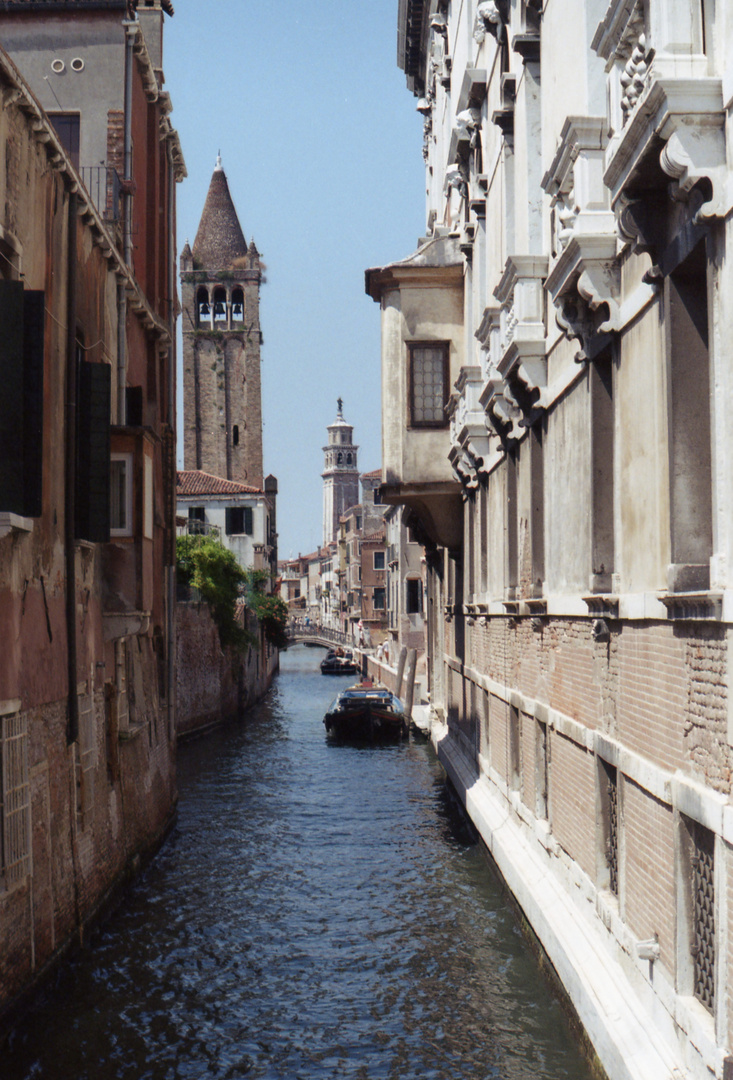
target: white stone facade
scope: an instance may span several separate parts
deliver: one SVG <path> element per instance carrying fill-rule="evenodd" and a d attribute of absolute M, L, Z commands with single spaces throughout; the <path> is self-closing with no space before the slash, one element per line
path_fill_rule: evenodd
<path fill-rule="evenodd" d="M 730 4 L 675 0 L 402 0 L 398 54 L 425 125 L 426 237 L 413 256 L 367 272 L 367 290 L 382 312 L 383 486 L 385 501 L 408 506 L 427 557 L 429 686 L 438 752 L 560 976 L 610 1078 L 733 1077 L 733 953 L 728 942 L 733 892 L 733 724 L 730 704 L 733 538 L 733 371 L 728 357 L 733 265 L 728 259 L 733 191 L 728 144 L 733 81 Z"/>

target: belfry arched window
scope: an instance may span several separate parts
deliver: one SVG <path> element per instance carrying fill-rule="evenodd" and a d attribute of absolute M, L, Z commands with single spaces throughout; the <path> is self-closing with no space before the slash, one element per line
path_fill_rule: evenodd
<path fill-rule="evenodd" d="M 352 463 L 352 457 L 351 453 L 347 453 L 346 461 L 347 465 L 351 465 Z"/>
<path fill-rule="evenodd" d="M 208 290 L 204 287 L 200 287 L 197 292 L 196 308 L 197 316 L 197 325 L 211 325 L 212 320 L 211 309 L 209 302 L 209 295 Z"/>
<path fill-rule="evenodd" d="M 339 452 L 337 456 L 337 464 L 340 465 L 343 463 L 343 456 L 341 452 Z"/>
<path fill-rule="evenodd" d="M 213 313 L 214 323 L 219 325 L 227 323 L 227 299 L 225 290 L 221 287 L 217 287 L 214 292 Z"/>
<path fill-rule="evenodd" d="M 243 290 L 239 288 L 235 288 L 232 292 L 232 303 L 231 316 L 232 326 L 242 326 L 244 322 L 244 299 Z"/>

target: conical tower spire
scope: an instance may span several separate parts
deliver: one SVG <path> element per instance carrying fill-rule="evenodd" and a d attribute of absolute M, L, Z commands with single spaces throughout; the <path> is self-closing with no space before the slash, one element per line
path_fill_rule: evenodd
<path fill-rule="evenodd" d="M 236 259 L 244 257 L 247 253 L 247 244 L 229 191 L 226 175 L 221 164 L 221 157 L 219 153 L 213 174 L 193 247 L 193 255 L 197 263 L 207 268 L 228 269 Z"/>

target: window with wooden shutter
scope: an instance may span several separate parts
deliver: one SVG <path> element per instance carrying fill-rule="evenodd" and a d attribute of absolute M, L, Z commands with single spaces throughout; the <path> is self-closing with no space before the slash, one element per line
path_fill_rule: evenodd
<path fill-rule="evenodd" d="M 110 414 L 111 388 L 110 367 L 106 364 L 79 360 L 78 366 L 77 423 L 76 522 L 76 538 L 96 543 L 108 542 L 110 534 Z"/>
<path fill-rule="evenodd" d="M 0 396 L 0 510 L 28 517 L 40 517 L 42 512 L 43 396 L 45 308 L 43 291 L 24 290 L 22 281 L 0 281 L 0 369 L 3 375 L 3 392 Z"/>

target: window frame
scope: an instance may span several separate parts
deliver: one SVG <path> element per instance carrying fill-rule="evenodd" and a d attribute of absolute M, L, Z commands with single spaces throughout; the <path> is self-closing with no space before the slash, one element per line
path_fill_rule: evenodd
<path fill-rule="evenodd" d="M 110 453 L 110 537 L 130 537 L 134 536 L 133 503 L 133 488 L 134 454 L 130 452 L 115 451 Z M 124 514 L 125 526 L 113 526 L 112 501 L 113 492 L 112 473 L 112 465 L 117 462 L 121 462 L 125 465 L 124 480 Z"/>
<path fill-rule="evenodd" d="M 384 571 L 386 568 L 386 553 L 382 550 L 373 550 L 373 569 L 376 571 Z M 376 564 L 379 558 L 381 558 L 381 565 Z"/>
<path fill-rule="evenodd" d="M 450 370 L 450 350 L 451 342 L 447 340 L 406 341 L 407 353 L 407 428 L 422 430 L 443 430 L 449 426 L 449 418 L 444 414 L 441 420 L 415 420 L 414 391 L 414 377 L 415 355 L 419 349 L 438 349 L 442 350 L 443 372 L 443 411 L 448 403 L 449 398 Z"/>
<path fill-rule="evenodd" d="M 387 605 L 387 601 L 386 588 L 383 586 L 374 586 L 372 594 L 372 606 L 374 611 L 386 611 Z M 377 603 L 378 594 L 382 600 L 381 604 Z"/>

